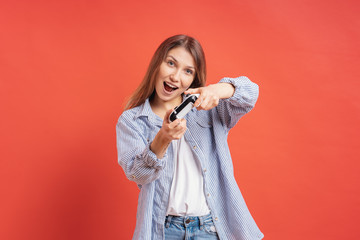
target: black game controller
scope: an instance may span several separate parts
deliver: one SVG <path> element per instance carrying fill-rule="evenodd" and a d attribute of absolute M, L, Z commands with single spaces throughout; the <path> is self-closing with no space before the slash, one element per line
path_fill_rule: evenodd
<path fill-rule="evenodd" d="M 179 106 L 175 107 L 174 111 L 169 115 L 169 121 L 172 122 L 176 120 L 177 119 L 183 118 L 187 113 L 191 111 L 195 102 L 199 96 L 199 94 L 192 94 L 185 98 L 185 99 Z"/>

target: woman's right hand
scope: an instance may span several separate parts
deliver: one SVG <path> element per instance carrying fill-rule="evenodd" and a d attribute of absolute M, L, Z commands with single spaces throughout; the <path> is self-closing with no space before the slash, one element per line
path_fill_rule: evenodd
<path fill-rule="evenodd" d="M 176 140 L 180 139 L 184 134 L 185 133 L 187 128 L 186 125 L 186 120 L 184 119 L 176 119 L 175 121 L 171 122 L 169 121 L 169 117 L 173 110 L 174 109 L 171 109 L 166 112 L 163 122 L 163 124 L 159 132 L 162 132 L 163 137 L 169 140 L 169 141 Z"/>
<path fill-rule="evenodd" d="M 161 159 L 164 155 L 166 151 L 172 140 L 177 140 L 181 138 L 185 133 L 187 128 L 186 125 L 186 120 L 184 119 L 176 119 L 175 121 L 171 122 L 169 120 L 169 116 L 173 110 L 174 109 L 171 109 L 167 111 L 163 120 L 163 124 L 161 128 L 150 145 L 150 149 L 156 154 L 159 159 Z"/>

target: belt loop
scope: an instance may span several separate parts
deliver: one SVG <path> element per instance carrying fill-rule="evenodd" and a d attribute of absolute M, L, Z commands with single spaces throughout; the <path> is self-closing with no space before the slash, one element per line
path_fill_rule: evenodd
<path fill-rule="evenodd" d="M 200 230 L 204 229 L 203 228 L 203 224 L 204 220 L 203 217 L 197 217 L 199 218 Z"/>
<path fill-rule="evenodd" d="M 166 219 L 166 228 L 169 228 L 172 218 L 172 215 L 168 215 Z"/>

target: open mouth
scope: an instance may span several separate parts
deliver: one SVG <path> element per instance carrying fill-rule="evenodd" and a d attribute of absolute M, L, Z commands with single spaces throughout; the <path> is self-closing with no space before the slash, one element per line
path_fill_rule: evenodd
<path fill-rule="evenodd" d="M 167 92 L 171 92 L 174 91 L 178 89 L 178 87 L 171 85 L 165 82 L 164 83 L 164 87 Z"/>

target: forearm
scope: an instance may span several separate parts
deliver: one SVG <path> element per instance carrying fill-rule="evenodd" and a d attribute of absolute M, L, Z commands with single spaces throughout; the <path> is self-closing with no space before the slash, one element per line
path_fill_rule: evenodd
<path fill-rule="evenodd" d="M 141 185 L 149 183 L 157 179 L 161 173 L 166 164 L 166 154 L 162 159 L 158 159 L 156 155 L 150 150 L 150 144 L 146 140 L 149 136 L 144 132 L 137 128 L 138 125 L 131 121 L 126 117 L 121 117 L 116 127 L 117 139 L 118 161 L 120 165 L 123 169 L 128 179 Z"/>
<path fill-rule="evenodd" d="M 166 159 L 157 159 L 155 154 L 149 149 L 148 145 L 143 152 L 134 155 L 130 157 L 129 153 L 124 156 L 119 156 L 119 163 L 122 167 L 128 179 L 137 183 L 141 185 L 147 184 L 159 178 L 162 171 L 166 164 Z"/>
<path fill-rule="evenodd" d="M 172 140 L 179 139 L 182 137 L 186 130 L 186 120 L 184 119 L 176 119 L 175 121 L 171 122 L 168 121 L 169 116 L 173 109 L 169 109 L 166 114 L 163 121 L 163 125 L 154 138 L 150 145 L 150 150 L 158 157 L 156 158 L 162 159 L 166 152 Z"/>
<path fill-rule="evenodd" d="M 258 97 L 259 93 L 259 89 L 258 85 L 249 80 L 247 77 L 242 76 L 235 78 L 224 78 L 217 84 L 227 83 L 232 85 L 235 89 L 233 96 L 227 99 L 220 101 L 218 107 L 217 105 L 217 110 L 219 114 L 220 118 L 224 125 L 229 129 L 233 127 L 241 117 L 250 111 L 254 107 Z"/>
<path fill-rule="evenodd" d="M 150 145 L 150 149 L 160 160 L 164 156 L 167 150 L 167 149 L 171 142 L 171 139 L 166 138 L 162 132 L 163 131 L 159 131 Z"/>
<path fill-rule="evenodd" d="M 218 84 L 213 84 L 208 86 L 213 89 L 213 90 L 217 95 L 219 98 L 220 99 L 226 99 L 232 97 L 235 91 L 235 87 L 230 83 L 216 83 Z"/>
<path fill-rule="evenodd" d="M 257 100 L 259 93 L 259 89 L 258 85 L 253 82 L 249 79 L 247 77 L 241 76 L 242 77 L 232 78 L 222 78 L 218 84 L 223 84 L 227 83 L 232 85 L 234 88 L 233 96 L 229 99 L 231 103 L 239 107 L 253 107 L 255 104 Z"/>

